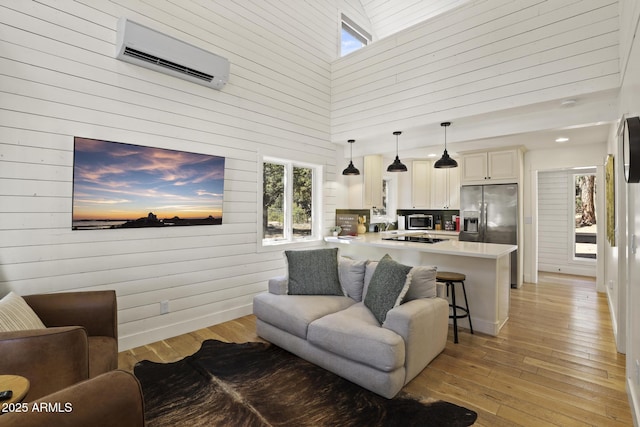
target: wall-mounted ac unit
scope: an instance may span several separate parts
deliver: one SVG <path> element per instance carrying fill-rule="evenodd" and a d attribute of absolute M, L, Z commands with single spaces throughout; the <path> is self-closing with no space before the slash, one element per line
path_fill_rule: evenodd
<path fill-rule="evenodd" d="M 117 59 L 144 67 L 216 89 L 222 89 L 228 80 L 230 65 L 227 59 L 132 21 L 125 18 L 120 18 L 118 25 L 116 52 Z"/>

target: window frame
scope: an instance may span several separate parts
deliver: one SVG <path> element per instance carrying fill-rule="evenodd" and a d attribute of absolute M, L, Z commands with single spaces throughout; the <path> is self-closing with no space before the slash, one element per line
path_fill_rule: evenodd
<path fill-rule="evenodd" d="M 338 37 L 338 53 L 339 57 L 343 57 L 360 50 L 364 47 L 368 46 L 372 41 L 372 37 L 370 33 L 365 30 L 344 14 L 342 12 L 340 18 L 341 25 L 339 26 Z M 346 53 L 342 53 L 342 32 L 343 30 L 350 34 L 353 37 L 361 42 L 363 46 L 353 51 Z"/>
<path fill-rule="evenodd" d="M 570 223 L 569 232 L 570 246 L 571 250 L 569 254 L 569 261 L 576 264 L 582 264 L 593 265 L 597 263 L 598 253 L 598 239 L 601 238 L 596 231 L 596 258 L 582 257 L 576 255 L 576 236 L 575 215 L 575 206 L 576 196 L 574 192 L 572 198 L 571 196 L 569 202 L 571 207 L 570 211 Z M 573 170 L 568 175 L 570 182 L 569 188 L 571 192 L 575 187 L 575 181 L 578 176 L 593 175 L 596 179 L 596 186 L 598 181 L 597 167 L 579 167 L 571 169 Z M 599 220 L 597 197 L 595 192 L 594 194 L 594 204 L 596 211 L 596 221 Z"/>
<path fill-rule="evenodd" d="M 262 251 L 269 250 L 280 250 L 284 247 L 316 244 L 323 239 L 322 232 L 322 183 L 323 169 L 322 165 L 269 156 L 261 156 L 258 166 L 257 217 L 257 239 L 258 249 Z M 272 163 L 284 166 L 284 209 L 283 239 L 265 239 L 262 220 L 265 208 L 263 202 L 264 180 L 264 163 Z M 297 237 L 293 236 L 293 167 L 307 168 L 311 170 L 312 180 L 311 236 Z"/>

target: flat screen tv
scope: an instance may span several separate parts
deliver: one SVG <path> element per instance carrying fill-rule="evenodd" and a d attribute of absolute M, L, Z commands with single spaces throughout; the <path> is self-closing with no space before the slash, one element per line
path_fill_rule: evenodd
<path fill-rule="evenodd" d="M 118 229 L 152 227 L 167 227 L 222 224 L 222 217 L 225 161 L 224 157 L 142 146 L 87 138 L 74 137 L 74 146 L 72 230 Z"/>

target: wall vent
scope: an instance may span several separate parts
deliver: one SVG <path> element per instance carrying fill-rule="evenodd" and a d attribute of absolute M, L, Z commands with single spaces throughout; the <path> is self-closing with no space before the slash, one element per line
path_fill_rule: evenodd
<path fill-rule="evenodd" d="M 227 59 L 129 20 L 121 17 L 118 24 L 118 32 L 116 58 L 121 60 L 203 85 L 217 89 L 221 89 L 228 82 L 230 65 Z"/>

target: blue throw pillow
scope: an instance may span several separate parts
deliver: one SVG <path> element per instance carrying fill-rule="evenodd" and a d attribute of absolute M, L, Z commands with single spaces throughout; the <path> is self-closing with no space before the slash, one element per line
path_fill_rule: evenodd
<path fill-rule="evenodd" d="M 384 323 L 388 311 L 400 304 L 406 293 L 410 284 L 410 279 L 407 279 L 407 274 L 411 271 L 412 267 L 395 262 L 388 254 L 381 259 L 376 268 L 371 279 L 364 301 L 364 303 L 374 315 L 380 324 Z"/>
<path fill-rule="evenodd" d="M 340 284 L 338 272 L 338 248 L 292 251 L 285 251 L 288 263 L 288 295 L 336 295 L 343 296 L 345 295 Z"/>

